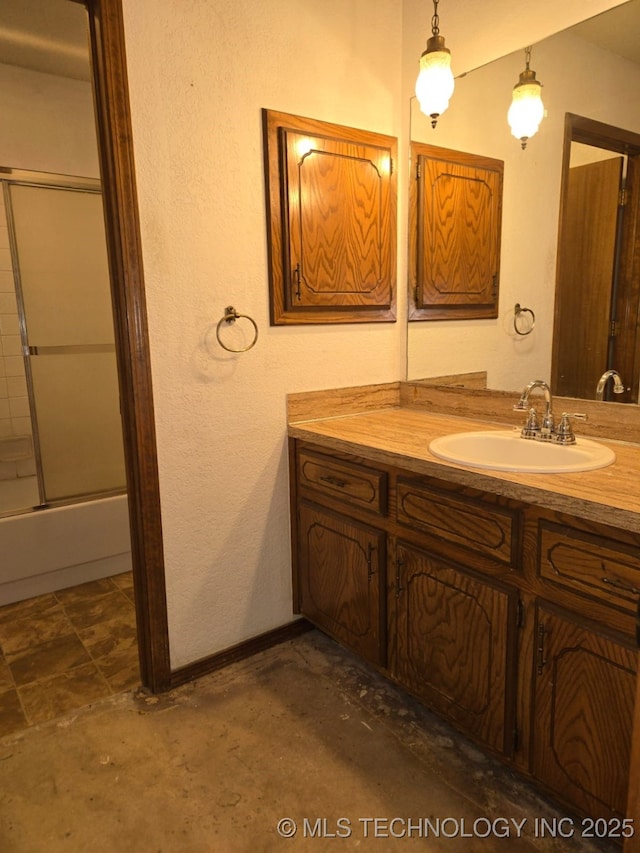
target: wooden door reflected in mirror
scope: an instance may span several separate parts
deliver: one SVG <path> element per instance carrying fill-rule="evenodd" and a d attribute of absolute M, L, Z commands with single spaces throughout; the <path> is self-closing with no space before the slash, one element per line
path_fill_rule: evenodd
<path fill-rule="evenodd" d="M 638 386 L 640 378 L 640 358 L 637 351 L 637 330 L 640 302 L 640 236 L 637 228 L 640 209 L 637 187 L 638 174 L 637 160 L 640 155 L 640 135 L 568 114 L 566 119 L 562 199 L 560 219 L 552 371 L 553 387 L 558 395 L 588 399 L 611 399 L 617 402 L 638 402 Z M 613 382 L 606 383 L 602 397 L 598 396 L 598 384 L 605 371 L 617 370 L 624 385 L 624 393 L 613 394 Z"/>

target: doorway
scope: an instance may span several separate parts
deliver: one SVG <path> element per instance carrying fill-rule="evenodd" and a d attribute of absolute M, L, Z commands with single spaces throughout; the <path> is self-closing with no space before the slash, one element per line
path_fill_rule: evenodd
<path fill-rule="evenodd" d="M 107 251 L 114 323 L 114 338 L 121 412 L 136 613 L 141 679 L 143 685 L 154 692 L 169 688 L 171 679 L 169 655 L 161 523 L 148 340 L 126 74 L 121 0 L 46 0 L 21 0 L 15 6 L 19 14 L 32 14 L 35 22 L 56 24 L 58 17 L 67 18 L 71 8 L 82 12 L 85 43 L 87 28 L 89 36 L 95 126 L 97 131 L 99 168 L 106 231 Z M 65 59 L 74 62 L 75 50 L 63 51 Z M 11 50 L 22 42 L 19 37 L 12 40 Z M 50 40 L 32 39 L 40 47 Z M 53 39 L 57 50 L 61 44 Z"/>

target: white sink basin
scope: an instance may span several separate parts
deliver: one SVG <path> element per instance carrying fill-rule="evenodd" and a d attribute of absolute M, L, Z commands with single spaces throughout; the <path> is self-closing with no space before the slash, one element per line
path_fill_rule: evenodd
<path fill-rule="evenodd" d="M 608 466 L 615 461 L 615 453 L 609 448 L 591 440 L 577 438 L 574 445 L 566 446 L 522 438 L 518 430 L 455 433 L 434 439 L 429 445 L 429 450 L 433 455 L 448 461 L 472 467 L 494 470 L 530 473 L 555 473 L 588 471 Z"/>

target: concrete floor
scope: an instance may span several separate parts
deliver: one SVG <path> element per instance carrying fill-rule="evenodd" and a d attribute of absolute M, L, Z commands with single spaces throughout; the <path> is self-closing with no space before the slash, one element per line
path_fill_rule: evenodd
<path fill-rule="evenodd" d="M 420 706 L 325 637 L 315 631 L 159 697 L 136 692 L 105 698 L 89 707 L 0 740 L 0 852 L 5 853 L 85 853 L 268 853 L 272 851 L 406 851 L 416 849 L 451 853 L 483 851 L 603 851 L 585 841 L 536 838 L 535 818 L 566 818 L 523 781 L 486 757 Z M 290 839 L 277 832 L 279 820 L 295 820 L 297 831 Z M 281 833 L 293 831 L 286 821 Z"/>

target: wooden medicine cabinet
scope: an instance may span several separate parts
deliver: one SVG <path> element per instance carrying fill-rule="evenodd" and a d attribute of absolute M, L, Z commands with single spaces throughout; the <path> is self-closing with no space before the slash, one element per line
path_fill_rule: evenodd
<path fill-rule="evenodd" d="M 396 320 L 396 220 L 397 198 L 396 180 L 397 140 L 388 136 L 270 110 L 263 110 L 271 318 L 271 325 L 320 323 L 388 322 Z"/>

